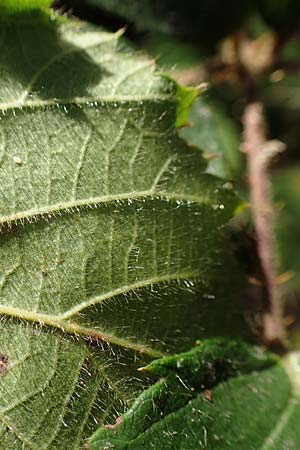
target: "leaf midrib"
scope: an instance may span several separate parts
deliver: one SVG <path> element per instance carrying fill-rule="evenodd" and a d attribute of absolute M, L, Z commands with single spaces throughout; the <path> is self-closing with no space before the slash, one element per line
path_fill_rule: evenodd
<path fill-rule="evenodd" d="M 152 189 L 138 192 L 136 191 L 111 195 L 106 195 L 75 200 L 68 201 L 37 208 L 33 208 L 28 210 L 16 212 L 16 213 L 0 217 L 0 228 L 6 224 L 9 225 L 12 223 L 23 223 L 25 221 L 31 222 L 31 219 L 35 221 L 46 216 L 48 221 L 53 216 L 63 213 L 70 213 L 78 211 L 78 209 L 83 209 L 91 207 L 96 207 L 102 204 L 116 203 L 124 201 L 130 201 L 146 199 L 187 202 L 193 202 L 203 204 L 209 204 L 212 202 L 205 196 L 194 195 L 182 193 L 160 192 Z"/>
<path fill-rule="evenodd" d="M 35 109 L 44 108 L 48 106 L 55 106 L 55 107 L 76 105 L 99 106 L 110 103 L 114 103 L 120 104 L 120 106 L 126 102 L 135 102 L 137 103 L 145 101 L 162 102 L 167 101 L 175 103 L 174 95 L 164 94 L 158 95 L 154 94 L 142 95 L 139 94 L 135 95 L 129 95 L 119 94 L 116 96 L 112 96 L 108 95 L 98 96 L 75 97 L 63 99 L 46 99 L 30 100 L 23 102 L 20 100 L 16 102 L 4 102 L 0 103 L 0 112 L 5 113 L 10 110 L 23 109 L 27 108 L 32 110 Z"/>

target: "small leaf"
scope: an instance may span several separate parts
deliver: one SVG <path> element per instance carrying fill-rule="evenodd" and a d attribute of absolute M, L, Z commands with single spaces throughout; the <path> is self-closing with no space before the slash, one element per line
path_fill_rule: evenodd
<path fill-rule="evenodd" d="M 299 448 L 300 440 L 297 424 L 300 418 L 300 405 L 299 382 L 300 358 L 299 354 L 290 354 L 282 366 L 277 357 L 242 342 L 216 339 L 204 343 L 188 352 L 153 362 L 147 369 L 164 377 L 141 395 L 115 426 L 101 428 L 90 438 L 88 449 L 93 450 L 115 449 L 138 450 L 145 448 L 172 450 L 207 448 L 217 450 L 237 449 L 242 450 L 274 450 L 286 448 L 293 449 Z"/>
<path fill-rule="evenodd" d="M 205 93 L 193 104 L 189 118 L 190 126 L 181 131 L 181 135 L 188 143 L 201 149 L 208 160 L 208 165 L 207 172 L 223 178 L 230 178 L 237 179 L 241 176 L 243 167 L 242 156 L 240 149 L 240 131 L 237 125 L 227 112 L 221 102 L 211 93 Z"/>

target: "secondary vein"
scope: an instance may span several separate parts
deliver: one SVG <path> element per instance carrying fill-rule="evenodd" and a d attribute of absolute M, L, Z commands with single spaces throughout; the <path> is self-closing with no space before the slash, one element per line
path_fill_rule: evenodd
<path fill-rule="evenodd" d="M 145 354 L 151 357 L 156 358 L 164 355 L 160 352 L 155 350 L 145 345 L 132 342 L 114 335 L 114 334 L 105 332 L 100 330 L 83 326 L 73 321 L 67 320 L 60 320 L 57 316 L 34 312 L 33 312 L 19 308 L 7 306 L 0 306 L 0 315 L 5 315 L 22 320 L 40 324 L 40 325 L 58 329 L 65 333 L 80 336 L 94 340 L 102 341 L 108 344 L 115 345 L 133 350 L 139 353 Z"/>
<path fill-rule="evenodd" d="M 94 340 L 98 340 L 110 344 L 130 349 L 139 353 L 142 353 L 152 357 L 162 357 L 164 353 L 153 349 L 146 345 L 136 343 L 100 329 L 81 325 L 70 318 L 76 314 L 92 305 L 98 304 L 108 299 L 158 283 L 167 282 L 174 280 L 195 278 L 199 277 L 199 272 L 188 271 L 186 272 L 176 273 L 147 279 L 119 288 L 90 299 L 77 305 L 73 308 L 62 314 L 58 315 L 47 314 L 4 305 L 0 305 L 0 315 L 4 315 L 49 327 L 58 329 L 66 333 L 85 337 Z"/>
<path fill-rule="evenodd" d="M 208 203 L 208 199 L 204 196 L 186 194 L 182 193 L 156 192 L 152 190 L 148 190 L 144 191 L 136 192 L 135 191 L 110 195 L 106 195 L 82 199 L 68 201 L 41 207 L 18 212 L 0 217 L 0 227 L 6 224 L 10 224 L 16 222 L 21 222 L 26 221 L 30 222 L 46 216 L 51 217 L 64 212 L 71 212 L 77 208 L 92 207 L 92 208 L 102 204 L 107 204 L 122 201 L 130 200 L 130 201 L 148 198 L 149 199 L 170 200 L 186 202 L 193 202 L 205 204 Z"/>

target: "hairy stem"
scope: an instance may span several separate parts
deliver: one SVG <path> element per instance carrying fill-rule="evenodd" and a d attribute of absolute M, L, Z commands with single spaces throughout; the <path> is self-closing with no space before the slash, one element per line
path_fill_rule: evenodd
<path fill-rule="evenodd" d="M 243 121 L 244 121 L 244 147 L 248 162 L 249 180 L 252 204 L 253 219 L 257 238 L 258 252 L 260 259 L 266 286 L 266 296 L 264 308 L 263 321 L 264 339 L 268 345 L 274 347 L 279 345 L 283 346 L 285 335 L 282 306 L 282 298 L 280 288 L 277 283 L 278 266 L 276 257 L 273 227 L 274 221 L 274 213 L 272 205 L 270 182 L 268 171 L 268 165 L 271 159 L 275 154 L 283 149 L 283 144 L 277 141 L 266 141 L 265 124 L 262 105 L 258 102 L 250 102 L 245 109 Z"/>

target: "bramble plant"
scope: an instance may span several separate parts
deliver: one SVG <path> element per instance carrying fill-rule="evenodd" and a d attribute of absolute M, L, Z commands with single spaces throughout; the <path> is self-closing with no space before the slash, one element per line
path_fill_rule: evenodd
<path fill-rule="evenodd" d="M 0 0 L 1 51 L 0 60 L 0 406 L 0 450 L 174 450 L 296 450 L 300 447 L 299 258 L 297 250 L 300 239 L 298 227 L 299 205 L 298 133 L 299 61 L 299 5 L 295 0 L 276 1 L 262 0 L 239 2 L 204 1 L 77 0 Z"/>

